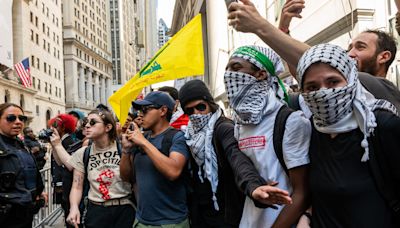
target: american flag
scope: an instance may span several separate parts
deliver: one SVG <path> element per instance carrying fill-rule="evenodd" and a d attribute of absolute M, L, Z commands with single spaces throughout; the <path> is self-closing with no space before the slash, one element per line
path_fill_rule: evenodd
<path fill-rule="evenodd" d="M 14 68 L 19 76 L 24 87 L 28 87 L 32 86 L 32 81 L 30 75 L 29 58 L 25 58 L 20 62 L 14 65 Z"/>

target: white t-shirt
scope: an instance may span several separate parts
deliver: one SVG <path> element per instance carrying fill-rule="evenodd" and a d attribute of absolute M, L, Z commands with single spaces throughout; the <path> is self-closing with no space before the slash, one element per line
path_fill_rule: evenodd
<path fill-rule="evenodd" d="M 238 134 L 238 139 L 239 147 L 252 161 L 262 177 L 268 182 L 275 181 L 279 183 L 277 187 L 292 193 L 292 188 L 290 184 L 289 179 L 279 162 L 274 150 L 273 139 L 273 128 L 278 109 L 272 114 L 268 115 L 268 117 L 263 119 L 261 123 L 257 125 L 243 125 L 239 127 Z M 282 147 L 284 160 L 287 167 L 289 169 L 304 165 L 310 163 L 308 153 L 311 134 L 311 128 L 310 121 L 306 119 L 301 111 L 297 111 L 289 115 L 286 123 Z M 248 197 L 246 197 L 242 218 L 239 227 L 246 228 L 252 227 L 257 228 L 271 227 L 282 210 L 283 206 L 278 206 L 278 209 L 267 208 L 265 209 L 255 207 L 253 201 Z"/>
<path fill-rule="evenodd" d="M 120 156 L 117 149 L 116 143 L 114 143 L 106 148 L 100 150 L 92 144 L 88 165 L 88 178 L 90 185 L 90 189 L 88 195 L 89 200 L 96 202 L 105 202 L 106 200 L 126 197 L 132 192 L 130 183 L 122 181 L 120 174 L 119 164 L 120 162 Z M 72 155 L 68 162 L 75 169 L 83 173 L 85 173 L 83 158 L 86 147 L 82 147 Z"/>

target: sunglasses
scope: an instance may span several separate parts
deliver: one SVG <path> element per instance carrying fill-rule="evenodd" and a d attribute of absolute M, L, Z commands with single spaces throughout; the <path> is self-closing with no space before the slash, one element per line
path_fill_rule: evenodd
<path fill-rule="evenodd" d="M 26 122 L 28 118 L 28 117 L 24 115 L 20 115 L 8 114 L 6 118 L 7 122 L 15 122 L 17 118 L 21 121 L 24 122 Z"/>
<path fill-rule="evenodd" d="M 89 119 L 91 120 L 87 120 L 86 123 L 85 121 L 83 126 L 86 126 L 88 123 L 91 127 L 98 123 L 104 123 L 104 122 L 93 120 L 95 119 Z"/>
<path fill-rule="evenodd" d="M 197 104 L 197 105 L 193 107 L 185 108 L 184 112 L 188 115 L 192 115 L 194 113 L 194 109 L 198 110 L 199 111 L 205 111 L 207 107 L 208 106 L 204 103 L 201 103 Z"/>
<path fill-rule="evenodd" d="M 159 109 L 163 106 L 148 105 L 146 106 L 142 106 L 141 110 L 144 116 L 148 111 L 149 111 L 153 109 Z"/>

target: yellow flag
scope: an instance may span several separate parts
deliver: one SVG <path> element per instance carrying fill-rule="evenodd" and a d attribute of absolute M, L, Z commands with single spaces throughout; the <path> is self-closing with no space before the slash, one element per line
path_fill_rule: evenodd
<path fill-rule="evenodd" d="M 121 122 L 124 123 L 126 119 L 129 110 L 131 106 L 131 102 L 136 98 L 143 88 L 152 84 L 160 82 L 191 76 L 200 75 L 204 75 L 204 56 L 202 36 L 202 32 L 201 13 L 195 17 L 168 41 L 144 67 L 131 79 L 122 87 L 111 96 L 110 95 L 109 101 L 114 111 Z"/>

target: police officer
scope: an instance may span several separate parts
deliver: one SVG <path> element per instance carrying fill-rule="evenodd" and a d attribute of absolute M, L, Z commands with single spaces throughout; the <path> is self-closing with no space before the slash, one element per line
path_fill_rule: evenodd
<path fill-rule="evenodd" d="M 47 198 L 43 192 L 44 186 L 33 155 L 26 149 L 21 141 L 17 137 L 21 132 L 24 127 L 24 123 L 27 119 L 22 108 L 17 105 L 10 103 L 0 104 L 0 221 L 1 227 L 32 227 L 33 215 L 37 212 L 40 207 L 44 205 Z"/>

